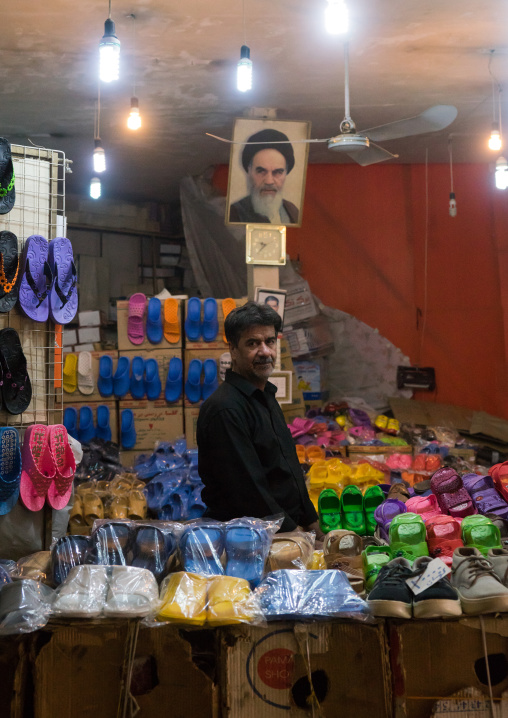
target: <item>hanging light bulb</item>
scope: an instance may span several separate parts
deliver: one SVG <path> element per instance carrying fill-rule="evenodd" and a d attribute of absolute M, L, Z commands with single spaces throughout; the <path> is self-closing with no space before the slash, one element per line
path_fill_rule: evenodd
<path fill-rule="evenodd" d="M 139 111 L 139 102 L 137 97 L 131 97 L 131 108 L 127 123 L 128 128 L 132 130 L 136 130 L 140 128 L 142 124 L 141 117 Z"/>
<path fill-rule="evenodd" d="M 92 177 L 90 185 L 90 197 L 93 199 L 99 199 L 101 195 L 101 180 L 97 177 Z"/>
<path fill-rule="evenodd" d="M 497 189 L 503 190 L 507 189 L 508 185 L 508 164 L 506 159 L 502 156 L 497 159 L 496 163 L 495 176 L 495 184 Z"/>
<path fill-rule="evenodd" d="M 498 124 L 493 122 L 491 133 L 488 142 L 488 146 L 490 150 L 495 151 L 500 151 L 502 147 L 502 141 Z"/>
<path fill-rule="evenodd" d="M 243 93 L 252 89 L 252 62 L 250 59 L 250 50 L 248 46 L 242 44 L 241 51 L 241 57 L 237 65 L 237 89 Z"/>
<path fill-rule="evenodd" d="M 106 163 L 105 152 L 102 146 L 100 138 L 96 138 L 94 142 L 95 142 L 95 148 L 93 154 L 93 162 L 94 172 L 99 173 L 103 173 L 106 169 Z"/>
<path fill-rule="evenodd" d="M 344 34 L 348 32 L 349 26 L 348 8 L 344 0 L 328 0 L 328 5 L 325 11 L 325 26 L 328 33 L 333 35 Z"/>
<path fill-rule="evenodd" d="M 105 32 L 99 44 L 100 66 L 99 76 L 102 81 L 107 82 L 118 80 L 119 74 L 120 42 L 115 33 L 115 26 L 110 17 L 105 22 Z"/>

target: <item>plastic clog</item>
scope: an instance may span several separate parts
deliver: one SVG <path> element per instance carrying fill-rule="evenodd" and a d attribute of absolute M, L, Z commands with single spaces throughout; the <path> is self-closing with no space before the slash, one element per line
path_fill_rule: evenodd
<path fill-rule="evenodd" d="M 198 359 L 192 359 L 189 365 L 186 382 L 185 383 L 185 394 L 190 403 L 197 403 L 202 399 L 201 383 L 200 383 L 202 367 L 202 362 Z"/>
<path fill-rule="evenodd" d="M 366 523 L 363 505 L 363 497 L 362 493 L 358 487 L 353 485 L 346 486 L 341 495 L 341 500 L 342 524 L 344 529 L 355 532 L 360 535 L 366 535 Z"/>
<path fill-rule="evenodd" d="M 199 341 L 201 334 L 201 300 L 196 297 L 190 297 L 187 303 L 187 315 L 185 321 L 185 332 L 186 336 L 189 341 Z"/>
<path fill-rule="evenodd" d="M 377 525 L 374 514 L 377 507 L 385 501 L 385 496 L 382 490 L 379 486 L 369 486 L 365 491 L 363 498 L 363 502 L 366 525 L 366 535 L 373 536 Z"/>
<path fill-rule="evenodd" d="M 168 403 L 175 403 L 179 401 L 182 395 L 183 389 L 183 364 L 180 357 L 172 357 L 169 362 L 168 373 L 165 388 L 165 398 Z"/>
<path fill-rule="evenodd" d="M 203 373 L 202 396 L 203 400 L 206 400 L 217 389 L 219 385 L 216 360 L 208 357 L 203 363 Z"/>
<path fill-rule="evenodd" d="M 115 398 L 122 398 L 129 392 L 130 384 L 130 358 L 126 356 L 120 356 L 117 365 L 115 373 L 113 377 L 113 391 Z"/>
<path fill-rule="evenodd" d="M 340 499 L 336 492 L 330 488 L 325 488 L 320 493 L 318 501 L 318 505 L 319 527 L 323 533 L 327 533 L 332 530 L 341 529 L 341 504 Z"/>
<path fill-rule="evenodd" d="M 98 405 L 96 413 L 96 430 L 95 434 L 97 438 L 103 439 L 105 441 L 111 441 L 112 435 L 110 424 L 110 411 L 108 407 L 104 405 Z"/>
<path fill-rule="evenodd" d="M 134 448 L 136 443 L 137 437 L 135 427 L 135 423 L 133 411 L 130 409 L 123 409 L 121 412 L 121 442 L 122 448 L 129 450 Z"/>
<path fill-rule="evenodd" d="M 148 306 L 146 324 L 146 334 L 149 341 L 153 344 L 158 344 L 162 341 L 163 333 L 162 308 L 160 299 L 156 297 L 152 297 L 148 302 Z"/>
<path fill-rule="evenodd" d="M 100 356 L 99 365 L 99 375 L 97 383 L 98 390 L 102 397 L 107 398 L 113 396 L 113 360 L 111 356 L 107 355 Z"/>
<path fill-rule="evenodd" d="M 227 560 L 225 571 L 227 575 L 245 579 L 254 587 L 260 582 L 263 576 L 265 562 L 268 555 L 271 542 L 267 530 L 246 524 L 241 526 L 241 520 L 235 525 L 227 525 L 225 536 L 225 548 Z"/>
<path fill-rule="evenodd" d="M 217 313 L 217 301 L 213 298 L 206 298 L 203 303 L 203 319 L 201 327 L 201 332 L 205 342 L 212 342 L 216 340 L 219 327 Z"/>
<path fill-rule="evenodd" d="M 74 439 L 79 440 L 78 433 L 78 412 L 76 408 L 72 407 L 67 407 L 64 411 L 63 420 L 63 424 L 67 430 L 68 434 L 74 438 Z"/>
<path fill-rule="evenodd" d="M 149 358 L 145 361 L 144 368 L 144 391 L 149 401 L 153 401 L 159 398 L 162 390 L 161 382 L 159 372 L 159 366 L 157 360 L 153 358 Z"/>
<path fill-rule="evenodd" d="M 87 406 L 81 406 L 79 412 L 79 421 L 78 440 L 83 444 L 89 443 L 95 436 L 95 429 L 93 419 L 93 412 L 91 407 Z"/>
<path fill-rule="evenodd" d="M 205 575 L 224 575 L 224 570 L 221 561 L 221 556 L 224 551 L 225 539 L 223 526 L 219 522 L 207 521 L 200 521 L 193 525 L 189 525 L 180 536 L 179 547 L 181 561 L 185 571 Z"/>
<path fill-rule="evenodd" d="M 143 399 L 145 395 L 144 373 L 145 367 L 145 362 L 143 358 L 139 356 L 137 356 L 132 359 L 130 383 L 129 387 L 131 395 L 134 399 Z"/>

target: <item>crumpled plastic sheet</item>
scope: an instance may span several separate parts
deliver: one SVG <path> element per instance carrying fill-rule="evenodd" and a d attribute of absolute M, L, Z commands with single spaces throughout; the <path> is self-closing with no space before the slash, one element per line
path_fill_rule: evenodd
<path fill-rule="evenodd" d="M 52 605 L 54 598 L 54 590 L 38 581 L 27 579 L 22 579 L 0 586 L 0 636 L 21 634 L 35 631 L 45 626 L 48 621 L 52 611 Z"/>

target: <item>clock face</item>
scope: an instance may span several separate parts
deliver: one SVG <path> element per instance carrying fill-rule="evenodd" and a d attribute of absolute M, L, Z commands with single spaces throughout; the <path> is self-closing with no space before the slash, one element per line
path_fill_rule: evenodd
<path fill-rule="evenodd" d="M 269 264 L 278 265 L 285 264 L 285 226 L 281 232 L 281 228 L 252 228 L 247 233 L 247 262 L 255 264 Z"/>

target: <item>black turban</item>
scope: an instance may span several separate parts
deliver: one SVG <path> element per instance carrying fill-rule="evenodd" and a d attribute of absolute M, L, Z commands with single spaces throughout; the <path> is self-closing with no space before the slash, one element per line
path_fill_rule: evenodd
<path fill-rule="evenodd" d="M 248 139 L 247 143 L 260 143 L 258 144 L 246 144 L 243 150 L 242 157 L 242 164 L 246 173 L 256 153 L 262 150 L 269 149 L 274 149 L 281 153 L 286 159 L 287 174 L 291 171 L 295 163 L 293 148 L 285 134 L 275 129 L 264 129 L 254 134 Z"/>

